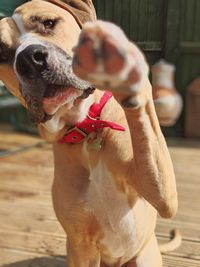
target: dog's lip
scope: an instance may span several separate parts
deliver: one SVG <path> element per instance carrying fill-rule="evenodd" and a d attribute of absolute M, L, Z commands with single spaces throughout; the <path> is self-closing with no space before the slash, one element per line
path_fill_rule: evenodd
<path fill-rule="evenodd" d="M 79 96 L 80 93 L 77 91 L 81 91 L 71 86 L 67 86 L 69 87 L 62 88 L 59 91 L 57 87 L 52 89 L 52 88 L 50 89 L 55 91 L 45 95 L 42 101 L 44 110 L 47 114 L 51 114 L 55 112 L 59 106 L 63 105 L 68 102 L 69 102 L 78 96 Z"/>
<path fill-rule="evenodd" d="M 55 104 L 59 103 L 58 104 L 67 98 L 68 98 L 69 95 L 74 92 L 78 90 L 76 89 L 75 88 L 70 86 L 70 87 L 65 88 L 60 91 L 56 91 L 54 95 L 44 96 L 43 101 L 43 103 Z"/>

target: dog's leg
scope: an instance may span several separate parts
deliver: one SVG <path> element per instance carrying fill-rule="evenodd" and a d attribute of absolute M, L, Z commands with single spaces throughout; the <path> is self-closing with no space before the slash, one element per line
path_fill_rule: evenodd
<path fill-rule="evenodd" d="M 86 242 L 82 242 L 78 245 L 71 244 L 69 239 L 67 242 L 67 267 L 99 267 L 100 265 L 100 254 L 97 248 L 92 244 Z"/>
<path fill-rule="evenodd" d="M 88 23 L 84 26 L 77 47 L 73 50 L 75 51 L 73 66 L 75 73 L 82 78 L 91 82 L 100 89 L 110 89 L 119 102 L 123 106 L 130 130 L 133 148 L 134 157 L 130 164 L 130 170 L 128 175 L 138 193 L 141 195 L 157 209 L 160 215 L 164 217 L 170 217 L 174 215 L 177 209 L 177 196 L 174 172 L 169 153 L 157 119 L 153 102 L 150 82 L 148 79 L 148 67 L 142 54 L 138 48 L 128 40 L 122 31 L 117 26 L 106 22 L 99 21 L 92 23 Z"/>
<path fill-rule="evenodd" d="M 127 263 L 124 267 L 161 267 L 163 266 L 162 263 L 161 255 L 159 249 L 155 235 L 153 235 L 151 239 L 150 239 L 148 243 L 144 248 L 139 256 L 133 261 L 133 260 Z"/>

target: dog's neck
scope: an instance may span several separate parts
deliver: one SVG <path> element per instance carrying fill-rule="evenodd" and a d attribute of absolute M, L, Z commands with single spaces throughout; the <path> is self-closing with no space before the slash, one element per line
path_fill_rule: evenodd
<path fill-rule="evenodd" d="M 50 142 L 55 141 L 61 138 L 64 134 L 67 128 L 69 128 L 79 122 L 83 121 L 86 117 L 88 113 L 89 109 L 91 105 L 99 100 L 102 94 L 103 93 L 96 90 L 93 94 L 89 95 L 86 99 L 77 99 L 75 100 L 71 103 L 60 108 L 52 118 L 48 121 L 44 123 L 39 126 L 40 133 L 43 138 Z"/>

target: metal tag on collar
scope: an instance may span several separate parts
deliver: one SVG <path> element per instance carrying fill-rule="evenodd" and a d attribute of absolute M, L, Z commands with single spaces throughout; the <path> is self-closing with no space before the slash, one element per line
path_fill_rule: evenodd
<path fill-rule="evenodd" d="M 93 133 L 91 133 L 88 137 L 87 144 L 88 142 L 87 148 L 90 152 L 92 150 L 97 152 L 101 150 L 103 141 L 103 138 L 97 135 L 99 134 L 95 133 L 97 134 Z M 94 134 L 96 135 L 95 136 L 91 136 Z"/>

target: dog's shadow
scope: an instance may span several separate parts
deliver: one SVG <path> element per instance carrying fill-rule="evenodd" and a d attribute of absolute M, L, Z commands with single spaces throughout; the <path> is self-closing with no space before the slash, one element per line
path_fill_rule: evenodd
<path fill-rule="evenodd" d="M 14 262 L 14 263 L 0 265 L 0 267 L 67 267 L 66 262 L 66 258 L 63 256 L 47 256 L 45 257 L 35 258 L 27 260 Z"/>

